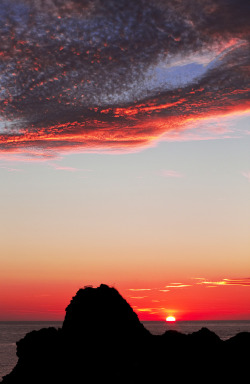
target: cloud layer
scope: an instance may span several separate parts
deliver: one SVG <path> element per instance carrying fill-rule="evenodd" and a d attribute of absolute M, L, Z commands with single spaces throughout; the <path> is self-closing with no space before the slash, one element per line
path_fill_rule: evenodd
<path fill-rule="evenodd" d="M 178 0 L 135 1 L 131 0 L 93 0 L 0 0 L 0 29 L 1 33 L 0 68 L 0 149 L 7 152 L 16 151 L 25 152 L 33 149 L 58 151 L 89 150 L 96 148 L 111 149 L 131 149 L 145 146 L 170 131 L 184 131 L 187 124 L 196 120 L 250 109 L 249 94 L 250 42 L 250 6 L 248 0 L 192 0 L 185 2 Z"/>

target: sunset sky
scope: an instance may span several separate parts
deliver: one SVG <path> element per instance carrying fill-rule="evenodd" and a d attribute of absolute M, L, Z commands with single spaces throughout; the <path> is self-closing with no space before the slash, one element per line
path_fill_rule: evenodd
<path fill-rule="evenodd" d="M 250 6 L 248 0 L 136 0 L 0 0 L 0 196 L 1 211 L 0 274 L 0 320 L 62 320 L 68 302 L 80 287 L 104 283 L 115 287 L 133 307 L 141 320 L 162 320 L 171 315 L 180 320 L 250 319 L 250 25 Z"/>

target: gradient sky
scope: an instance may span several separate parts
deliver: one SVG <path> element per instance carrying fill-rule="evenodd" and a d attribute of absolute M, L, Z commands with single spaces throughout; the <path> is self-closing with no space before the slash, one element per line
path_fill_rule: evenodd
<path fill-rule="evenodd" d="M 2 40 L 0 50 L 0 192 L 1 216 L 0 320 L 63 320 L 65 307 L 78 288 L 90 284 L 94 286 L 105 283 L 116 287 L 132 306 L 142 320 L 163 320 L 170 314 L 181 320 L 228 319 L 250 319 L 250 99 L 249 94 L 250 42 L 250 6 L 248 1 L 224 0 L 169 1 L 59 0 L 0 0 L 0 30 Z"/>

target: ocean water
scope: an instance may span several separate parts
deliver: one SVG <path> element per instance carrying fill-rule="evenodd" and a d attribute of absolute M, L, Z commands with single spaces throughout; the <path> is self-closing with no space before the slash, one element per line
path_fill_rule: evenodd
<path fill-rule="evenodd" d="M 175 330 L 182 333 L 189 334 L 198 331 L 202 328 L 205 327 L 217 334 L 222 340 L 226 340 L 234 336 L 238 333 L 243 332 L 250 332 L 250 320 L 235 320 L 233 321 L 178 321 L 169 323 L 165 322 L 153 321 L 143 322 L 144 326 L 153 334 L 158 335 L 162 334 L 168 330 Z"/>
<path fill-rule="evenodd" d="M 2 377 L 11 372 L 13 368 L 16 364 L 18 359 L 16 356 L 16 342 L 25 336 L 29 332 L 40 329 L 50 327 L 60 328 L 63 322 L 0 322 L 0 382 L 2 379 Z"/>
<path fill-rule="evenodd" d="M 2 377 L 10 372 L 17 363 L 16 350 L 16 342 L 25 336 L 29 332 L 43 328 L 53 327 L 58 328 L 62 326 L 62 322 L 0 322 L 0 381 Z M 203 327 L 205 327 L 216 333 L 223 341 L 234 336 L 240 332 L 250 332 L 250 320 L 246 320 L 242 321 L 238 320 L 236 321 L 179 321 L 174 323 L 170 323 L 155 321 L 151 321 L 143 322 L 144 325 L 152 334 L 159 335 L 163 334 L 166 330 L 175 330 L 187 334 L 192 333 L 199 330 Z"/>

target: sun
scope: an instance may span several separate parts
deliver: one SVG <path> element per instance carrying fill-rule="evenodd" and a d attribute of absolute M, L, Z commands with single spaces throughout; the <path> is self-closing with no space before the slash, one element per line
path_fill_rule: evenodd
<path fill-rule="evenodd" d="M 166 319 L 167 322 L 175 322 L 176 320 L 177 319 L 173 316 L 168 316 Z"/>

